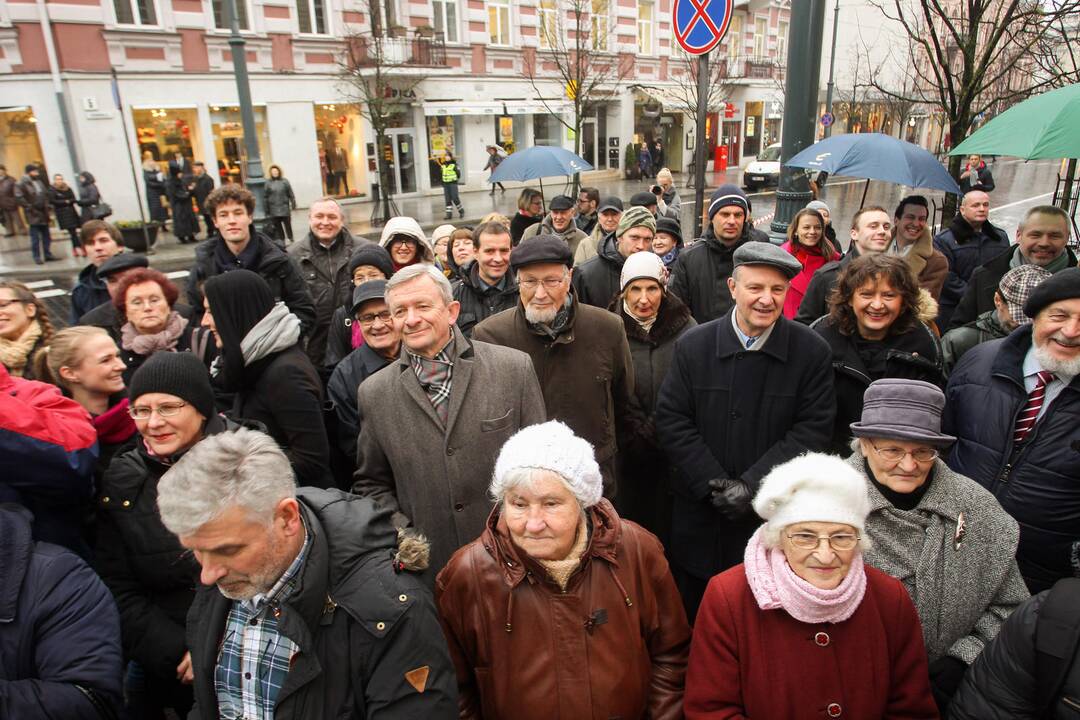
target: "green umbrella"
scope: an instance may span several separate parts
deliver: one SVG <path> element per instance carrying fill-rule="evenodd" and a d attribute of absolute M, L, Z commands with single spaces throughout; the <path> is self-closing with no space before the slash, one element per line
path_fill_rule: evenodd
<path fill-rule="evenodd" d="M 1080 158 L 1080 82 L 1033 97 L 1013 107 L 991 120 L 952 150 L 949 155 L 987 154 L 1006 155 L 1028 159 L 1061 158 Z"/>

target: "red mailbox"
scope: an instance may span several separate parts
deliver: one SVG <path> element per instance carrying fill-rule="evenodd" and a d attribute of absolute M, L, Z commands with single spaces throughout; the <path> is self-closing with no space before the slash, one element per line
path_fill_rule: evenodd
<path fill-rule="evenodd" d="M 714 172 L 726 172 L 728 168 L 728 149 L 726 145 L 718 144 L 716 148 L 714 163 Z"/>

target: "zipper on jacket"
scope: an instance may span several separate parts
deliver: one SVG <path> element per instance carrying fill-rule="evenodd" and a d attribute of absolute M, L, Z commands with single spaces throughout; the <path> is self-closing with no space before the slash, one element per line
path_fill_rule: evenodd
<path fill-rule="evenodd" d="M 1063 695 L 1061 699 L 1062 703 L 1073 710 L 1080 711 L 1080 702 L 1068 696 Z"/>

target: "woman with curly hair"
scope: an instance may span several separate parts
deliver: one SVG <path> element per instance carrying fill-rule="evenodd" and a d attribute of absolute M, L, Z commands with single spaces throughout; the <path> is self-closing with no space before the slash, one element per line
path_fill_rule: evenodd
<path fill-rule="evenodd" d="M 861 417 L 864 392 L 871 382 L 886 377 L 920 380 L 944 386 L 943 362 L 939 341 L 929 326 L 937 311 L 936 304 L 927 292 L 921 290 L 909 266 L 901 257 L 883 255 L 865 255 L 852 260 L 839 275 L 837 285 L 829 299 L 829 313 L 811 325 L 832 349 L 837 410 L 830 450 L 845 457 L 851 453 L 849 425 Z"/>
<path fill-rule="evenodd" d="M 12 376 L 36 381 L 32 360 L 37 351 L 49 344 L 54 333 L 47 309 L 27 286 L 17 281 L 0 281 L 0 361 Z"/>

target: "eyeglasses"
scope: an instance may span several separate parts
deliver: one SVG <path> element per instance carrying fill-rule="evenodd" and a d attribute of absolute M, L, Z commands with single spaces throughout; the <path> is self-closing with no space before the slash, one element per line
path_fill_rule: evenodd
<path fill-rule="evenodd" d="M 129 415 L 135 420 L 149 420 L 154 412 L 156 411 L 159 416 L 164 418 L 171 417 L 178 415 L 183 407 L 187 405 L 186 401 L 178 403 L 166 403 L 159 405 L 155 408 L 144 406 L 132 406 L 128 408 Z"/>
<path fill-rule="evenodd" d="M 909 454 L 918 463 L 928 463 L 936 460 L 939 456 L 939 452 L 933 448 L 923 447 L 918 448 L 912 451 L 907 451 L 898 447 L 890 447 L 880 448 L 871 442 L 872 449 L 884 460 L 891 463 L 899 463 Z"/>
<path fill-rule="evenodd" d="M 529 278 L 519 280 L 519 286 L 529 290 L 534 290 L 542 283 L 546 290 L 554 290 L 560 287 L 566 280 L 565 274 L 562 278 L 551 278 L 539 279 Z"/>
<path fill-rule="evenodd" d="M 793 546 L 800 549 L 809 550 L 816 550 L 822 540 L 825 540 L 834 551 L 846 551 L 854 549 L 860 539 L 858 535 L 849 533 L 839 533 L 826 536 L 805 532 L 786 534 Z"/>
<path fill-rule="evenodd" d="M 377 313 L 366 313 L 358 316 L 357 319 L 362 325 L 370 325 L 374 324 L 375 320 L 379 320 L 387 324 L 391 322 L 392 314 L 388 309 Z"/>

